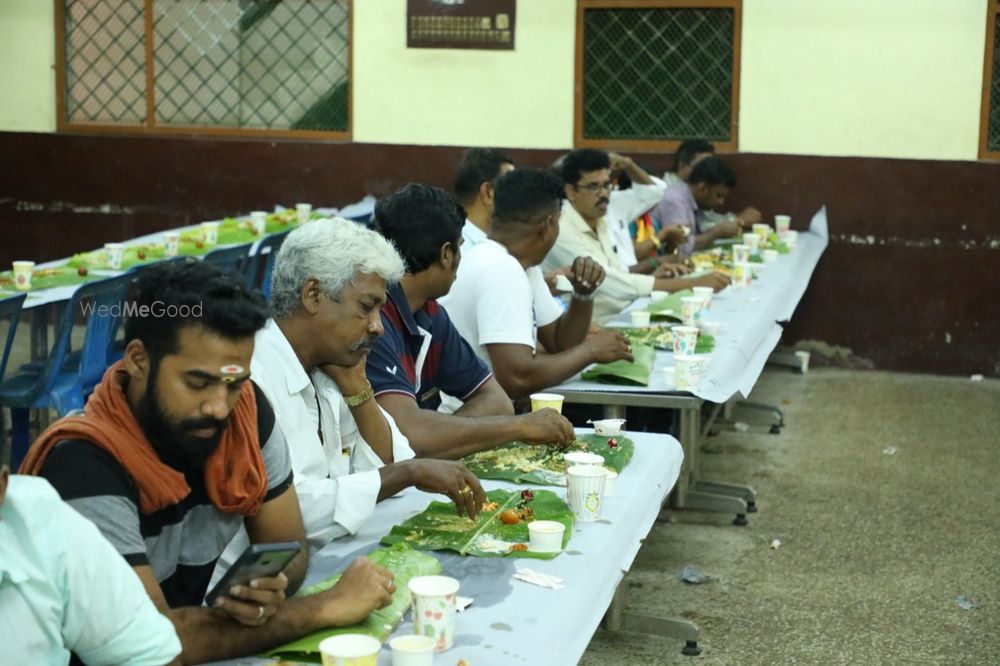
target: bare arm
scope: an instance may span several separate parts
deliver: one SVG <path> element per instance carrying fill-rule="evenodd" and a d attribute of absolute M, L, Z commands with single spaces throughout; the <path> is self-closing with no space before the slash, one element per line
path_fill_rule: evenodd
<path fill-rule="evenodd" d="M 653 182 L 648 173 L 636 164 L 631 158 L 614 153 L 610 153 L 609 157 L 611 160 L 611 171 L 623 170 L 627 173 L 630 179 L 634 183 L 644 185 L 651 185 Z"/>
<path fill-rule="evenodd" d="M 493 416 L 513 416 L 513 403 L 493 376 L 484 382 L 469 396 L 465 400 L 460 408 L 453 413 L 457 416 L 470 417 Z"/>
<path fill-rule="evenodd" d="M 537 335 L 545 350 L 551 353 L 565 351 L 583 342 L 588 334 L 592 318 L 593 307 L 592 294 L 604 282 L 606 275 L 604 269 L 591 258 L 582 256 L 574 259 L 567 276 L 573 287 L 573 295 L 568 310 L 555 321 L 543 327 L 538 328 Z"/>
<path fill-rule="evenodd" d="M 728 221 L 719 224 L 707 231 L 696 236 L 694 240 L 694 249 L 699 250 L 704 249 L 712 245 L 715 240 L 734 237 L 738 235 L 742 232 L 742 228 L 738 222 Z"/>
<path fill-rule="evenodd" d="M 394 461 L 393 452 L 392 431 L 387 420 L 374 400 L 368 400 L 350 409 L 362 437 L 385 465 Z M 357 365 L 349 368 L 332 365 L 321 366 L 321 370 L 333 380 L 345 397 L 360 394 L 371 388 L 365 373 L 366 359 L 362 359 Z"/>

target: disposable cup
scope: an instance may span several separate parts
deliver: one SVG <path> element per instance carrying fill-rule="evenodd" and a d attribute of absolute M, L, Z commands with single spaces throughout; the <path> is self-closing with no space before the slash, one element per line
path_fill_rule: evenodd
<path fill-rule="evenodd" d="M 664 382 L 667 388 L 674 388 L 676 383 L 676 367 L 663 367 L 664 378 Z"/>
<path fill-rule="evenodd" d="M 563 455 L 567 469 L 576 466 L 603 466 L 605 462 L 604 458 L 600 455 L 583 451 L 572 451 Z"/>
<path fill-rule="evenodd" d="M 593 423 L 595 434 L 602 435 L 616 435 L 621 434 L 625 419 L 602 419 L 593 421 Z"/>
<path fill-rule="evenodd" d="M 794 230 L 789 230 L 780 236 L 782 241 L 789 249 L 793 249 L 797 246 L 797 242 L 798 232 Z"/>
<path fill-rule="evenodd" d="M 712 300 L 714 295 L 714 291 L 713 287 L 697 286 L 692 289 L 695 296 L 703 299 L 705 309 L 710 309 Z"/>
<path fill-rule="evenodd" d="M 753 274 L 753 266 L 748 262 L 738 262 L 734 265 L 732 286 L 737 289 L 743 289 L 747 288 L 752 284 Z"/>
<path fill-rule="evenodd" d="M 564 397 L 563 395 L 551 393 L 536 393 L 530 395 L 531 407 L 531 411 L 537 411 L 544 408 L 551 408 L 561 413 Z"/>
<path fill-rule="evenodd" d="M 163 240 L 164 254 L 167 257 L 174 257 L 178 255 L 179 249 L 179 244 L 180 236 L 179 232 L 173 231 L 164 232 Z"/>
<path fill-rule="evenodd" d="M 673 352 L 679 354 L 694 354 L 699 330 L 695 327 L 691 326 L 676 326 L 672 328 L 673 336 Z"/>
<path fill-rule="evenodd" d="M 605 468 L 606 470 L 606 479 L 604 493 L 604 497 L 611 497 L 614 493 L 615 483 L 619 474 L 613 470 Z"/>
<path fill-rule="evenodd" d="M 696 357 L 691 355 L 674 355 L 675 367 L 675 385 L 677 389 L 684 390 L 689 390 L 697 387 L 700 377 L 698 372 L 700 360 Z"/>
<path fill-rule="evenodd" d="M 255 234 L 262 235 L 266 233 L 267 216 L 267 212 L 263 211 L 251 211 L 250 216 L 253 230 Z"/>
<path fill-rule="evenodd" d="M 106 243 L 104 247 L 107 258 L 107 267 L 112 270 L 121 270 L 123 257 L 125 249 L 125 245 L 121 243 Z"/>
<path fill-rule="evenodd" d="M 219 222 L 202 222 L 201 226 L 203 234 L 204 244 L 207 246 L 213 246 L 218 244 L 218 232 L 220 224 Z"/>
<path fill-rule="evenodd" d="M 304 224 L 310 221 L 312 212 L 312 205 L 308 203 L 299 203 L 295 205 L 297 221 L 300 224 Z"/>
<path fill-rule="evenodd" d="M 787 215 L 775 215 L 774 219 L 775 223 L 775 230 L 779 236 L 789 230 L 790 228 L 791 217 Z"/>
<path fill-rule="evenodd" d="M 749 247 L 751 253 L 756 253 L 761 240 L 760 236 L 753 232 L 743 233 L 743 243 Z"/>
<path fill-rule="evenodd" d="M 643 310 L 637 310 L 630 313 L 631 324 L 636 327 L 648 327 L 650 323 L 650 312 Z"/>
<path fill-rule="evenodd" d="M 768 264 L 773 263 L 778 260 L 778 251 L 773 249 L 767 249 L 762 251 L 762 256 L 764 263 Z"/>
<path fill-rule="evenodd" d="M 600 519 L 600 514 L 606 480 L 606 469 L 602 466 L 572 466 L 567 471 L 567 497 L 569 506 L 577 518 L 583 522 L 594 522 Z"/>
<path fill-rule="evenodd" d="M 650 294 L 650 298 L 653 303 L 664 299 L 669 296 L 669 292 L 665 291 L 657 290 L 653 290 Z"/>
<path fill-rule="evenodd" d="M 29 291 L 32 287 L 32 277 L 33 271 L 36 265 L 34 261 L 22 260 L 18 260 L 12 262 L 12 267 L 15 289 L 19 291 Z"/>
<path fill-rule="evenodd" d="M 413 596 L 413 611 L 414 629 L 416 634 L 429 637 L 435 640 L 434 652 L 442 652 L 452 647 L 454 640 L 456 597 L 459 587 L 459 580 L 446 576 L 420 576 L 411 579 L 407 585 Z"/>
<path fill-rule="evenodd" d="M 376 666 L 378 655 L 381 645 L 378 640 L 370 636 L 362 634 L 345 634 L 327 638 L 320 642 L 319 647 L 323 666 Z"/>
<path fill-rule="evenodd" d="M 760 241 L 766 241 L 771 231 L 771 227 L 767 224 L 762 223 L 752 224 L 752 229 L 755 234 L 759 237 Z"/>
<path fill-rule="evenodd" d="M 392 666 L 432 666 L 434 657 L 435 639 L 426 636 L 412 635 L 394 637 L 389 643 L 392 653 Z"/>
<path fill-rule="evenodd" d="M 565 530 L 565 524 L 555 521 L 539 520 L 528 523 L 529 539 L 529 550 L 535 552 L 558 552 L 562 550 L 562 543 Z"/>
<path fill-rule="evenodd" d="M 702 311 L 704 307 L 704 301 L 702 297 L 698 296 L 689 296 L 681 298 L 682 320 L 685 326 L 695 326 L 700 319 Z"/>
<path fill-rule="evenodd" d="M 732 246 L 733 250 L 733 262 L 736 263 L 745 262 L 749 261 L 750 251 L 750 247 L 745 244 L 735 244 Z"/>

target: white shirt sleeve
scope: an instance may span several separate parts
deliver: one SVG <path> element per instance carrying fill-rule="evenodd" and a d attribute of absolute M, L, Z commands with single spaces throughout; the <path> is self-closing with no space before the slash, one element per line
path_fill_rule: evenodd
<path fill-rule="evenodd" d="M 539 266 L 533 266 L 526 271 L 532 289 L 534 318 L 536 327 L 543 327 L 559 319 L 564 311 L 549 291 L 544 279 L 544 274 Z"/>
<path fill-rule="evenodd" d="M 479 339 L 471 342 L 475 345 L 504 344 L 520 344 L 535 348 L 533 295 L 530 283 L 524 271 L 517 262 L 494 263 L 493 268 L 500 269 L 502 265 L 504 270 L 478 271 L 479 292 L 475 307 Z"/>
<path fill-rule="evenodd" d="M 65 554 L 67 600 L 63 628 L 66 646 L 90 665 L 163 666 L 180 654 L 181 645 L 172 622 L 157 610 L 137 575 L 116 550 L 101 535 L 97 528 L 67 505 L 62 509 L 65 539 L 70 548 Z"/>
<path fill-rule="evenodd" d="M 651 176 L 653 183 L 648 185 L 634 183 L 630 189 L 612 192 L 609 198 L 607 217 L 624 220 L 626 225 L 653 208 L 660 200 L 667 186 L 665 182 L 658 178 Z"/>

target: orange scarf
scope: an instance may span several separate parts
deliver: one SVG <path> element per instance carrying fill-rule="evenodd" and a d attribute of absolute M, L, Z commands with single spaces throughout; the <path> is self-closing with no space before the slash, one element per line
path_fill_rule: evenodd
<path fill-rule="evenodd" d="M 121 360 L 110 367 L 86 404 L 84 415 L 61 419 L 48 428 L 33 444 L 20 469 L 21 473 L 36 475 L 40 473 L 49 454 L 59 441 L 82 440 L 91 442 L 116 459 L 134 479 L 139 491 L 139 506 L 141 514 L 150 514 L 182 501 L 191 491 L 182 473 L 163 463 L 146 437 L 127 402 L 124 391 L 128 376 Z M 218 446 L 207 458 L 204 470 L 205 487 L 212 504 L 222 512 L 230 514 L 254 515 L 259 511 L 267 490 L 267 472 L 263 461 L 257 428 L 257 407 L 253 388 L 248 380 L 244 385 Z"/>

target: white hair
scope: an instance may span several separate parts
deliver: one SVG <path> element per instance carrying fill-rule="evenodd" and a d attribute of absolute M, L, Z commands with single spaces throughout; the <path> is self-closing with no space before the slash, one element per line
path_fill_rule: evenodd
<path fill-rule="evenodd" d="M 341 218 L 311 221 L 290 232 L 283 243 L 275 259 L 271 287 L 271 302 L 275 318 L 292 314 L 299 305 L 301 290 L 308 279 L 315 278 L 326 294 L 332 298 L 337 298 L 345 287 L 359 274 L 374 274 L 391 284 L 398 282 L 404 274 L 405 265 L 392 243 L 379 234 L 351 221 Z"/>

